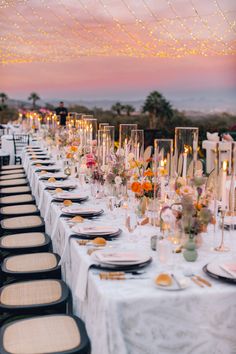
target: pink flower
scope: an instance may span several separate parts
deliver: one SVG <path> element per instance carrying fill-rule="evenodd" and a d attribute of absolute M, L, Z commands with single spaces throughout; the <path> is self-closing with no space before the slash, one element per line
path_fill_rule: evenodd
<path fill-rule="evenodd" d="M 180 189 L 180 194 L 183 195 L 193 195 L 194 193 L 194 192 L 193 188 L 187 185 L 186 186 L 182 186 Z"/>
<path fill-rule="evenodd" d="M 233 141 L 233 139 L 231 135 L 229 134 L 223 134 L 222 138 L 223 138 L 224 141 L 228 141 L 229 142 Z"/>
<path fill-rule="evenodd" d="M 95 165 L 96 163 L 96 162 L 95 158 L 93 154 L 87 154 L 86 157 L 86 165 L 87 167 L 91 167 Z"/>

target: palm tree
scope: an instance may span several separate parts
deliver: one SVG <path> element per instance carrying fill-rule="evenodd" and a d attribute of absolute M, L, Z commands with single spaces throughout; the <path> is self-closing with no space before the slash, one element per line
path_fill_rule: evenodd
<path fill-rule="evenodd" d="M 36 101 L 40 100 L 40 98 L 38 94 L 34 92 L 32 92 L 29 97 L 28 100 L 32 100 L 33 106 L 33 110 L 35 110 L 36 105 Z"/>
<path fill-rule="evenodd" d="M 123 106 L 123 110 L 125 111 L 128 116 L 131 116 L 129 115 L 133 112 L 135 112 L 135 108 L 131 105 L 128 104 Z"/>
<path fill-rule="evenodd" d="M 164 98 L 162 94 L 156 91 L 152 91 L 147 97 L 143 107 L 143 113 L 148 112 L 150 115 L 150 128 L 156 128 L 157 123 L 158 119 L 161 126 L 163 126 L 169 119 L 170 121 L 173 116 L 173 110 L 171 104 Z"/>
<path fill-rule="evenodd" d="M 118 116 L 120 116 L 123 109 L 123 105 L 119 102 L 115 103 L 113 106 L 112 104 L 111 110 L 116 112 Z"/>
<path fill-rule="evenodd" d="M 8 98 L 8 97 L 5 93 L 1 92 L 0 95 L 1 102 L 1 106 L 4 107 L 5 106 L 5 102 Z"/>

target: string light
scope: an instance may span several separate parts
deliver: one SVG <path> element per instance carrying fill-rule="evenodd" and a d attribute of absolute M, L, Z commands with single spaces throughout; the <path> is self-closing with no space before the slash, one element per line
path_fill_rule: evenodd
<path fill-rule="evenodd" d="M 188 6 L 189 12 L 183 16 L 175 5 L 173 0 L 163 0 L 162 3 L 148 0 L 115 0 L 111 2 L 107 0 L 92 0 L 88 1 L 82 0 L 53 0 L 49 1 L 43 0 L 0 0 L 2 27 L 0 39 L 0 64 L 38 62 L 59 62 L 71 60 L 85 56 L 113 56 L 178 58 L 193 55 L 207 56 L 212 55 L 236 55 L 236 32 L 235 21 L 230 21 L 228 17 L 236 12 L 233 8 L 223 9 L 220 4 L 219 0 L 211 0 L 211 8 L 208 1 L 205 7 L 206 13 L 202 15 L 200 9 L 204 9 L 205 0 L 183 0 Z"/>

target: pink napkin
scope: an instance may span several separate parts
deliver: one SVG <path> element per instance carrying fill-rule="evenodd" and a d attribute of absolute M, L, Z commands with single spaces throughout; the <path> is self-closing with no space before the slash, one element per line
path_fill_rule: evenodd
<path fill-rule="evenodd" d="M 226 263 L 228 264 L 224 264 L 221 266 L 222 268 L 223 269 L 231 275 L 231 276 L 236 277 L 236 263 Z"/>

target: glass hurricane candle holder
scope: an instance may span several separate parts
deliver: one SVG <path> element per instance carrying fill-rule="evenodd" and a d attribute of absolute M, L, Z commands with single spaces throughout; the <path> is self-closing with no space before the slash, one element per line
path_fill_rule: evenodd
<path fill-rule="evenodd" d="M 98 150 L 97 148 L 98 154 L 98 159 L 100 166 L 104 166 L 108 164 L 113 142 L 112 143 L 111 135 L 110 131 L 106 130 L 99 130 L 98 133 Z"/>
<path fill-rule="evenodd" d="M 131 130 L 131 152 L 134 154 L 135 160 L 139 160 L 142 159 L 144 151 L 144 130 L 135 129 L 137 130 Z"/>
<path fill-rule="evenodd" d="M 130 145 L 131 141 L 131 133 L 133 130 L 137 130 L 137 124 L 120 124 L 119 129 L 119 147 L 122 148 L 126 148 L 124 147 Z"/>
<path fill-rule="evenodd" d="M 114 151 L 115 135 L 115 126 L 103 126 L 103 130 L 105 131 L 109 131 L 110 133 L 110 147 L 111 151 Z"/>
<path fill-rule="evenodd" d="M 86 119 L 83 115 L 84 127 L 84 140 L 85 146 L 90 148 L 91 149 L 92 149 L 93 141 L 97 139 L 97 119 L 95 118 L 88 118 L 86 115 Z"/>
<path fill-rule="evenodd" d="M 97 129 L 102 130 L 105 126 L 109 126 L 109 123 L 99 123 L 99 128 Z"/>
<path fill-rule="evenodd" d="M 157 169 L 164 166 L 166 170 L 169 177 L 171 177 L 173 172 L 173 140 L 171 139 L 155 139 L 154 142 L 154 166 L 155 164 Z"/>
<path fill-rule="evenodd" d="M 175 130 L 175 147 L 174 145 L 175 150 L 174 154 L 175 172 L 178 175 L 184 177 L 182 178 L 187 178 L 191 169 L 191 174 L 195 175 L 197 159 L 198 139 L 199 129 L 195 127 L 176 127 Z"/>

